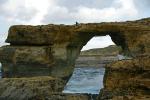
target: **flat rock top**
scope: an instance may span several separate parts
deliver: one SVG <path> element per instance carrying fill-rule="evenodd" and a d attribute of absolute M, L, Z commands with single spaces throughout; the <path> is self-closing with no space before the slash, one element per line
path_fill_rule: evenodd
<path fill-rule="evenodd" d="M 92 23 L 73 25 L 62 25 L 64 24 L 59 25 L 55 25 L 51 24 L 47 25 L 40 25 L 36 26 L 26 25 L 17 25 L 10 27 L 8 37 L 6 41 L 8 43 L 10 43 L 14 45 L 50 45 L 54 43 L 71 42 L 81 42 L 81 40 L 79 38 L 84 36 L 84 38 L 93 37 L 91 36 L 97 35 L 101 36 L 109 34 L 109 32 L 116 33 L 127 31 L 150 31 L 150 18 L 146 18 L 148 19 L 144 19 L 135 21 L 119 22 L 97 23 Z"/>

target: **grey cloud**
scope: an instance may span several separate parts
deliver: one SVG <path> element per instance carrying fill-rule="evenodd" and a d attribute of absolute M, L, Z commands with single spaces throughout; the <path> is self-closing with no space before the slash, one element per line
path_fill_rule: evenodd
<path fill-rule="evenodd" d="M 70 16 L 70 14 L 71 13 L 67 12 L 59 11 L 61 12 L 57 11 L 59 12 L 49 13 L 46 15 L 45 16 L 43 20 L 41 21 L 46 24 L 52 23 L 59 24 L 63 23 L 66 24 L 71 24 L 71 23 L 76 21 L 74 17 Z"/>
<path fill-rule="evenodd" d="M 60 9 L 59 11 L 56 11 L 52 13 L 50 12 L 46 14 L 48 15 L 45 15 L 45 17 L 43 21 L 43 23 L 47 23 L 45 24 L 52 23 L 63 23 L 67 24 L 68 23 L 72 23 L 76 21 L 78 19 L 74 18 L 77 16 L 75 16 L 78 12 L 79 11 L 79 7 L 84 7 L 88 8 L 101 9 L 106 8 L 112 6 L 112 2 L 115 0 L 93 0 L 95 1 L 91 0 L 56 0 L 57 6 L 61 8 Z M 64 7 L 67 11 L 63 11 Z M 55 9 L 54 7 L 53 9 Z"/>
<path fill-rule="evenodd" d="M 139 15 L 142 17 L 150 17 L 150 0 L 134 0 L 135 5 L 139 12 Z"/>
<path fill-rule="evenodd" d="M 8 0 L 0 0 L 0 14 L 2 14 L 3 10 L 2 5 L 6 3 Z"/>
<path fill-rule="evenodd" d="M 135 5 L 137 8 L 144 9 L 150 9 L 150 0 L 134 0 Z"/>
<path fill-rule="evenodd" d="M 49 13 L 48 11 L 43 21 L 45 23 L 53 23 L 51 22 L 58 23 L 68 23 L 75 22 L 77 20 L 75 16 L 76 14 L 77 16 L 78 12 L 80 6 L 88 8 L 92 8 L 100 10 L 104 8 L 111 8 L 109 7 L 115 8 L 119 8 L 116 6 L 121 6 L 119 5 L 113 5 L 114 1 L 118 1 L 116 0 L 53 0 L 56 2 L 56 6 L 60 7 L 59 9 L 52 11 L 52 10 L 56 8 L 53 8 L 49 9 Z M 4 17 L 14 17 L 14 19 L 16 19 L 22 21 L 27 21 L 29 20 L 39 12 L 37 11 L 35 10 L 37 9 L 29 9 L 23 6 L 18 8 L 16 11 L 17 12 L 12 12 L 6 11 L 6 10 L 1 8 L 1 6 L 0 7 L 0 15 Z M 141 17 L 145 17 L 150 16 L 150 0 L 134 0 L 135 5 L 139 12 L 139 14 Z M 5 3 L 9 0 L 0 0 L 0 6 Z M 15 13 L 15 16 L 14 15 Z"/>
<path fill-rule="evenodd" d="M 34 9 L 27 9 L 24 7 L 19 7 L 21 8 L 17 8 L 19 9 L 14 12 L 10 12 L 5 10 L 5 8 L 2 12 L 1 10 L 2 13 L 2 15 L 5 19 L 6 18 L 12 17 L 15 21 L 16 20 L 20 21 L 18 20 L 23 21 L 28 21 L 38 12 Z"/>
<path fill-rule="evenodd" d="M 39 12 L 37 10 L 33 9 L 26 9 L 25 7 L 22 7 L 18 9 L 22 9 L 17 12 L 17 16 L 15 18 L 19 19 L 20 20 L 27 21 L 31 19 L 32 17 L 33 19 L 33 15 L 34 16 Z"/>
<path fill-rule="evenodd" d="M 74 9 L 78 7 L 79 6 L 84 6 L 90 8 L 99 8 L 99 9 L 103 8 L 110 7 L 112 3 L 114 0 L 57 0 L 58 5 L 63 6 L 64 6 L 70 9 Z"/>
<path fill-rule="evenodd" d="M 5 19 L 9 18 L 13 18 L 14 20 L 13 24 L 16 20 L 19 21 L 24 22 L 22 21 L 26 22 L 24 21 L 29 21 L 34 15 L 38 13 L 39 12 L 35 9 L 30 8 L 30 9 L 26 7 L 23 5 L 19 5 L 17 9 L 15 11 L 11 11 L 10 9 L 10 11 L 7 9 L 3 8 L 4 6 L 8 6 L 4 4 L 8 2 L 8 0 L 0 0 L 0 13 L 1 17 L 5 18 L 3 19 L 7 18 Z"/>
<path fill-rule="evenodd" d="M 0 0 L 0 5 L 8 1 L 9 0 Z"/>

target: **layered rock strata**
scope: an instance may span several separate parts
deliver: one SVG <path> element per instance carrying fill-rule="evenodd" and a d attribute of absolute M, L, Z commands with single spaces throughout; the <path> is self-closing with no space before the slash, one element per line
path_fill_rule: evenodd
<path fill-rule="evenodd" d="M 1 60 L 4 75 L 9 77 L 11 73 L 12 75 L 10 76 L 21 77 L 20 74 L 13 75 L 17 72 L 21 73 L 23 77 L 31 74 L 31 76 L 38 76 L 38 73 L 45 75 L 45 74 L 49 75 L 49 74 L 53 76 L 58 77 L 66 78 L 70 76 L 74 68 L 75 60 L 79 54 L 82 47 L 94 36 L 99 36 L 110 35 L 112 39 L 116 44 L 121 46 L 126 54 L 136 57 L 139 53 L 149 53 L 150 49 L 149 46 L 150 28 L 149 24 L 150 20 L 150 18 L 139 20 L 136 21 L 104 23 L 94 23 L 74 25 L 51 25 L 53 24 L 47 25 L 34 26 L 26 25 L 17 25 L 10 27 L 7 40 L 5 41 L 11 45 L 9 46 L 5 46 L 0 49 L 0 62 Z M 26 59 L 21 61 L 20 58 Z M 34 70 L 33 71 L 32 75 L 30 70 Z"/>
<path fill-rule="evenodd" d="M 48 76 L 42 76 L 38 77 L 22 78 L 5 78 L 1 80 L 0 81 L 0 100 L 91 100 L 91 96 L 86 94 L 63 94 L 62 91 L 64 87 L 65 82 L 63 80 L 55 78 Z"/>
<path fill-rule="evenodd" d="M 93 23 L 74 25 L 51 25 L 53 24 L 47 25 L 34 26 L 26 25 L 17 25 L 10 27 L 8 35 L 6 42 L 11 44 L 8 46 L 4 46 L 0 48 L 0 62 L 2 63 L 2 67 L 3 77 L 7 78 L 12 77 L 23 77 L 52 76 L 59 79 L 63 79 L 66 83 L 73 71 L 74 67 L 75 61 L 79 54 L 81 49 L 91 38 L 95 36 L 99 36 L 110 35 L 113 42 L 117 45 L 122 47 L 124 54 L 132 56 L 133 60 L 128 61 L 116 62 L 116 64 L 111 67 L 107 68 L 106 69 L 105 79 L 104 84 L 105 84 L 104 91 L 111 91 L 112 95 L 111 98 L 118 98 L 118 96 L 126 95 L 128 94 L 124 94 L 124 91 L 130 95 L 130 88 L 136 91 L 135 94 L 140 94 L 145 97 L 145 95 L 149 95 L 148 91 L 149 91 L 149 75 L 149 64 L 150 42 L 150 18 L 142 19 L 142 20 L 122 22 L 97 23 Z M 133 65 L 131 64 L 135 62 L 134 59 L 139 59 L 138 57 L 141 59 L 137 61 L 137 64 Z M 123 79 L 129 80 L 131 82 L 127 82 Z M 3 93 L 2 89 L 0 93 Z M 103 92 L 104 95 L 107 92 Z M 146 55 L 142 57 L 141 55 Z M 143 61 L 142 59 L 147 59 Z M 130 96 L 135 96 L 134 94 Z M 114 94 L 117 93 L 118 95 Z"/>
<path fill-rule="evenodd" d="M 146 100 L 150 99 L 150 62 L 150 56 L 144 55 L 131 60 L 126 60 L 118 61 L 114 62 L 106 67 L 106 71 L 104 79 L 104 89 L 101 90 L 100 96 L 99 100 L 110 100 L 108 99 L 115 100 Z"/>

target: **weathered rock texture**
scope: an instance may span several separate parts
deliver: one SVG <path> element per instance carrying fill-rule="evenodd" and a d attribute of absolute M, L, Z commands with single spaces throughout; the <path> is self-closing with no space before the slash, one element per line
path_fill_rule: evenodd
<path fill-rule="evenodd" d="M 53 64 L 53 61 L 51 53 L 49 53 L 49 48 L 45 46 L 38 47 L 34 46 L 4 46 L 4 47 L 0 49 L 1 53 L 1 60 L 3 67 L 4 74 L 3 72 L 3 77 L 26 77 L 24 76 L 28 77 L 37 76 L 50 75 L 50 69 L 51 68 L 47 67 Z M 43 73 L 44 72 L 46 73 Z"/>
<path fill-rule="evenodd" d="M 113 100 L 116 100 L 116 98 L 118 98 L 117 100 L 120 98 L 120 100 L 146 100 L 150 99 L 150 56 L 144 56 L 138 57 L 134 59 L 130 60 L 128 60 L 118 61 L 111 64 L 106 67 L 106 71 L 104 81 L 104 89 L 101 91 L 100 100 L 110 99 L 113 98 Z"/>
<path fill-rule="evenodd" d="M 46 97 L 46 95 L 49 95 L 55 92 L 59 92 L 63 90 L 63 85 L 64 87 L 65 82 L 59 79 L 56 79 L 52 77 L 44 76 L 43 77 L 39 77 L 25 78 L 9 78 L 11 79 L 7 78 L 2 80 L 0 80 L 0 100 L 2 99 L 7 100 L 7 99 L 10 100 L 27 100 L 31 98 L 35 98 L 39 99 L 43 97 Z"/>
<path fill-rule="evenodd" d="M 2 80 L 0 80 L 0 100 L 91 100 L 91 97 L 89 95 L 83 94 L 65 94 L 61 93 L 64 87 L 65 82 L 63 80 L 54 78 L 52 77 L 46 76 L 42 76 L 44 77 L 40 77 L 24 78 L 5 78 Z"/>
<path fill-rule="evenodd" d="M 141 55 L 145 55 L 149 57 L 150 49 L 150 18 L 141 20 L 124 22 L 98 23 L 94 23 L 74 25 L 50 25 L 32 26 L 18 25 L 10 27 L 8 37 L 6 41 L 8 43 L 10 43 L 10 46 L 4 46 L 0 48 L 0 60 L 2 64 L 3 73 L 4 77 L 20 77 L 41 76 L 45 76 L 49 75 L 66 80 L 69 78 L 73 71 L 75 61 L 78 56 L 81 49 L 91 38 L 95 36 L 99 36 L 110 35 L 115 44 L 122 47 L 124 54 L 132 56 L 135 60 L 139 58 L 135 58 Z M 121 67 L 114 67 L 107 69 L 106 68 L 107 72 L 105 76 L 105 82 L 104 82 L 106 90 L 110 90 L 114 89 L 112 93 L 120 93 L 125 88 L 125 92 L 129 92 L 129 87 L 132 87 L 137 90 L 137 93 L 144 94 L 149 88 L 148 84 L 149 82 L 149 78 L 146 79 L 141 75 L 149 73 L 149 63 L 146 62 L 150 59 L 142 60 L 133 67 L 132 64 L 133 60 L 128 61 L 124 61 L 120 63 L 118 62 Z M 111 85 L 116 83 L 115 79 L 122 82 L 117 85 Z M 139 83 L 135 86 L 134 83 L 136 79 Z M 124 82 L 123 78 L 131 82 Z M 147 65 L 140 66 L 141 62 Z M 141 60 L 146 58 L 141 57 Z M 127 64 L 130 66 L 123 66 Z M 122 73 L 119 72 L 123 69 Z M 140 91 L 145 91 L 143 92 Z"/>
<path fill-rule="evenodd" d="M 94 36 L 99 36 L 110 35 L 112 39 L 116 44 L 121 46 L 126 54 L 129 54 L 135 57 L 136 56 L 142 53 L 149 53 L 150 49 L 149 47 L 150 41 L 149 42 L 150 32 L 150 23 L 149 25 L 150 19 L 148 18 L 146 19 L 130 22 L 123 22 L 101 23 L 94 23 L 74 25 L 51 25 L 32 26 L 18 25 L 10 27 L 8 37 L 6 41 L 8 43 L 10 43 L 10 46 L 5 46 L 0 49 L 0 61 L 2 62 L 4 75 L 9 77 L 10 76 L 20 77 L 20 75 L 25 76 L 38 76 L 38 74 L 43 75 L 49 74 L 53 76 L 66 78 L 70 76 L 73 70 L 75 61 L 82 47 Z M 18 74 L 14 74 L 17 72 Z"/>

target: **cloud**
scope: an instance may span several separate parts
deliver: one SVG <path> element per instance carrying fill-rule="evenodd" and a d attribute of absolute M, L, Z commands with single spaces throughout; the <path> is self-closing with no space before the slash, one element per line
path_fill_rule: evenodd
<path fill-rule="evenodd" d="M 72 0 L 71 0 L 69 4 L 71 4 L 71 8 L 70 5 L 67 5 L 66 0 L 62 0 L 65 2 L 60 3 L 60 6 L 59 3 L 55 6 L 51 12 L 47 13 L 44 20 L 43 19 L 43 23 L 47 23 L 51 22 L 55 23 L 59 23 L 64 21 L 65 22 L 72 22 L 72 23 L 76 21 L 83 22 L 94 22 L 111 21 L 118 21 L 131 19 L 135 19 L 138 14 L 138 12 L 134 4 L 133 0 L 111 0 L 113 1 L 108 0 L 104 3 L 104 1 L 103 1 L 104 4 L 109 4 L 110 5 L 100 7 L 96 6 L 97 7 L 92 6 L 93 2 L 92 4 L 91 0 L 87 0 L 85 4 L 82 5 L 85 1 L 84 2 L 79 0 L 79 2 L 71 3 Z M 100 1 L 102 2 L 101 0 L 98 2 L 94 2 L 94 4 L 98 4 L 99 3 L 101 5 Z M 58 3 L 59 0 L 57 0 Z M 49 10 L 51 8 L 50 6 Z M 67 21 L 68 20 L 70 21 Z"/>
<path fill-rule="evenodd" d="M 145 9 L 149 9 L 149 7 L 150 1 L 148 0 L 141 1 L 141 0 L 94 0 L 37 0 L 1 0 L 0 3 L 0 10 L 1 16 L 3 16 L 6 20 L 6 22 L 8 22 L 12 24 L 34 24 L 32 25 L 41 24 L 58 23 L 71 24 L 75 22 L 75 21 L 86 22 L 93 22 L 112 21 L 131 20 L 146 16 L 148 16 L 150 11 L 145 10 Z M 144 9 L 145 11 L 143 12 Z"/>
<path fill-rule="evenodd" d="M 5 22 L 9 22 L 13 24 L 20 23 L 24 23 L 30 20 L 36 12 L 36 10 L 34 9 L 27 8 L 26 4 L 25 6 L 25 1 L 23 0 L 19 1 L 21 0 L 5 0 L 8 2 L 3 3 L 1 6 L 1 8 L 0 13 L 2 14 L 1 18 L 2 17 L 7 21 Z"/>
<path fill-rule="evenodd" d="M 32 19 L 28 22 L 31 24 L 45 24 L 41 22 L 43 21 L 41 20 L 43 20 L 45 15 L 48 13 L 50 13 L 48 12 L 52 9 L 48 9 L 50 6 L 53 7 L 55 6 L 55 4 L 54 0 L 37 0 L 39 1 L 35 0 L 25 0 L 26 2 L 27 7 L 31 9 L 36 9 L 37 11 L 36 15 L 32 16 Z"/>
<path fill-rule="evenodd" d="M 104 36 L 96 37 L 94 37 L 89 41 L 88 42 L 82 49 L 81 51 L 82 51 L 94 48 L 102 48 L 106 47 L 110 45 L 115 45 L 113 41 L 112 41 L 110 36 L 108 35 Z"/>
<path fill-rule="evenodd" d="M 11 22 L 13 24 L 42 24 L 41 21 L 43 19 L 44 15 L 48 13 L 48 9 L 47 9 L 49 5 L 53 3 L 49 1 L 54 1 L 52 0 L 39 0 L 37 3 L 37 0 L 7 0 L 4 2 L 2 2 L 1 7 L 0 12 L 2 16 L 0 17 L 4 17 L 6 21 L 7 22 Z"/>
<path fill-rule="evenodd" d="M 137 9 L 139 13 L 139 15 L 141 18 L 146 17 L 150 17 L 150 0 L 134 0 L 134 4 L 135 4 Z"/>
<path fill-rule="evenodd" d="M 97 8 L 102 9 L 103 8 L 110 7 L 112 4 L 113 0 L 55 0 L 57 1 L 57 5 L 62 6 L 64 6 L 70 10 L 72 10 L 80 6 L 84 6 L 90 8 Z"/>
<path fill-rule="evenodd" d="M 54 6 L 56 7 L 50 8 L 52 7 L 48 8 L 52 10 L 48 11 L 50 12 L 46 14 L 48 15 L 45 15 L 44 20 L 43 18 L 42 22 L 47 24 L 52 23 L 66 23 L 64 24 L 69 23 L 73 22 L 71 21 L 74 20 L 74 18 L 66 7 Z"/>
<path fill-rule="evenodd" d="M 6 0 L 0 0 L 0 5 L 8 1 Z"/>
<path fill-rule="evenodd" d="M 81 23 L 88 22 L 95 22 L 114 21 L 118 21 L 133 20 L 145 17 L 150 17 L 150 0 L 0 0 L 0 28 L 1 26 L 0 34 L 3 33 L 1 36 L 4 35 L 4 38 L 0 38 L 0 42 L 4 42 L 4 39 L 7 35 L 6 34 L 8 30 L 8 27 L 15 24 L 33 24 L 31 25 L 44 24 L 54 23 L 61 24 L 73 24 L 77 21 Z"/>

